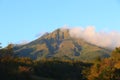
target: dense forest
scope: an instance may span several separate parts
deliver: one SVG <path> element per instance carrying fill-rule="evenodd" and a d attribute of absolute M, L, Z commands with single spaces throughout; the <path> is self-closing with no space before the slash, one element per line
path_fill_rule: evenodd
<path fill-rule="evenodd" d="M 104 58 L 96 57 L 97 58 L 93 61 L 87 62 L 72 60 L 63 60 L 45 59 L 47 58 L 40 60 L 31 60 L 30 58 L 26 57 L 22 58 L 16 57 L 14 55 L 13 46 L 14 45 L 10 44 L 5 48 L 1 48 L 0 51 L 0 80 L 120 80 L 120 49 L 119 47 L 112 51 L 111 57 L 107 58 Z"/>

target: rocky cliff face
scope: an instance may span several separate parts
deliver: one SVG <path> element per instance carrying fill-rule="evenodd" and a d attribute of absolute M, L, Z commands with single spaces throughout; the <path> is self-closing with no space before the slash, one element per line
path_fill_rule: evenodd
<path fill-rule="evenodd" d="M 60 30 L 62 29 L 59 29 L 55 30 L 55 31 L 51 33 L 47 33 L 42 36 L 38 39 L 31 42 L 25 45 L 17 46 L 14 48 L 15 52 L 15 55 L 21 57 L 29 57 L 33 59 L 51 58 L 58 59 L 65 59 L 74 60 L 72 59 L 79 60 L 89 60 L 93 59 L 98 56 L 103 57 L 108 57 L 110 52 L 110 50 L 105 49 L 89 43 L 85 41 L 82 39 L 73 38 L 69 35 L 69 31 L 68 29 Z"/>

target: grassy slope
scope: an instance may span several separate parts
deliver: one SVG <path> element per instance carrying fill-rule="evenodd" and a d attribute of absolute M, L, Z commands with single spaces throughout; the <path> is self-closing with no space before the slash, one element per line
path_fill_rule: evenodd
<path fill-rule="evenodd" d="M 103 48 L 101 48 L 99 47 L 88 43 L 85 41 L 81 39 L 71 38 L 69 34 L 69 31 L 67 30 L 62 31 L 59 29 L 49 34 L 44 35 L 40 38 L 36 40 L 31 42 L 31 43 L 21 46 L 15 50 L 16 54 L 16 55 L 23 56 L 31 57 L 32 59 L 49 58 L 67 59 L 71 59 L 84 60 L 89 60 L 93 59 L 98 56 L 103 57 L 108 57 L 110 52 L 111 51 Z"/>

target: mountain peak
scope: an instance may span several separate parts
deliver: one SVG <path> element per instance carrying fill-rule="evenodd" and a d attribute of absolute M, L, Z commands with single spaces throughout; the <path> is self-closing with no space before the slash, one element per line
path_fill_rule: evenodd
<path fill-rule="evenodd" d="M 53 38 L 59 40 L 67 39 L 70 38 L 69 31 L 68 29 L 63 29 L 65 30 L 61 29 L 58 29 L 54 31 L 47 36 L 46 36 L 49 40 L 49 38 Z"/>
<path fill-rule="evenodd" d="M 47 33 L 43 35 L 43 36 L 36 40 L 32 41 L 32 42 L 21 47 L 16 49 L 15 51 L 16 55 L 22 57 L 26 57 L 26 56 L 31 58 L 33 59 L 50 58 L 65 59 L 73 59 L 71 60 L 76 59 L 83 60 L 83 59 L 87 60 L 95 58 L 97 56 L 104 57 L 108 57 L 110 51 L 103 48 L 101 48 L 97 46 L 90 44 L 85 41 L 81 39 L 71 38 L 70 34 L 69 33 L 69 29 L 58 29 L 56 30 L 51 33 Z"/>

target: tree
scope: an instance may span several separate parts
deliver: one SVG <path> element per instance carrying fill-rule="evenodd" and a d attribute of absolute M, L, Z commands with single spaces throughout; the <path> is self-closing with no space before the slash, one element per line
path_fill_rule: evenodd
<path fill-rule="evenodd" d="M 7 52 L 6 50 L 7 55 L 13 56 L 14 51 L 13 48 L 13 44 L 9 44 L 6 48 Z"/>
<path fill-rule="evenodd" d="M 0 45 L 0 50 L 2 48 Z M 1 42 L 0 44 L 1 46 Z"/>
<path fill-rule="evenodd" d="M 120 60 L 120 47 L 119 47 L 114 50 L 113 51 L 111 57 L 112 59 L 116 60 Z"/>
<path fill-rule="evenodd" d="M 13 48 L 13 44 L 9 44 L 7 47 L 3 48 L 0 49 L 0 57 L 13 57 L 14 52 Z"/>

